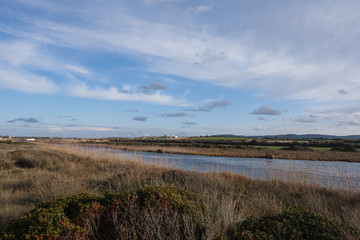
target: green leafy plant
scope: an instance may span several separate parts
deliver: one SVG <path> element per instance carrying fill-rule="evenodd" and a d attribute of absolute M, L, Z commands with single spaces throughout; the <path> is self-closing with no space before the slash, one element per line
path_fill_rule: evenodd
<path fill-rule="evenodd" d="M 290 239 L 303 240 L 331 240 L 344 239 L 345 234 L 356 236 L 356 233 L 354 229 L 346 225 L 342 225 L 331 219 L 314 213 L 308 210 L 300 208 L 294 208 L 296 209 L 287 210 L 280 214 L 272 216 L 268 215 L 258 218 L 250 217 L 233 228 L 229 230 L 228 234 L 230 239 L 253 239 L 286 240 Z"/>
<path fill-rule="evenodd" d="M 204 209 L 200 198 L 195 194 L 169 186 L 163 186 L 159 187 L 147 187 L 132 191 L 126 191 L 119 193 L 107 193 L 102 197 L 86 194 L 81 194 L 65 198 L 57 199 L 40 205 L 20 218 L 12 221 L 3 229 L 0 235 L 0 239 L 114 239 L 118 238 L 125 239 L 163 238 L 171 237 L 175 232 L 179 237 L 182 233 L 184 238 L 202 235 L 202 229 L 198 220 L 199 212 Z"/>
<path fill-rule="evenodd" d="M 86 194 L 81 194 L 75 196 L 59 199 L 46 203 L 44 203 L 32 210 L 19 219 L 13 220 L 8 225 L 0 234 L 1 239 L 62 239 L 65 237 L 68 239 L 85 239 L 87 234 L 87 230 L 79 225 L 74 220 L 80 216 L 80 215 L 94 211 L 93 209 L 97 206 L 97 201 L 99 198 L 95 196 Z"/>

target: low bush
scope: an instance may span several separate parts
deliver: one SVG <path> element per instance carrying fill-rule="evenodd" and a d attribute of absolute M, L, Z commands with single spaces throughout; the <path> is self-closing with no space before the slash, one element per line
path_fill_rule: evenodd
<path fill-rule="evenodd" d="M 356 239 L 356 231 L 348 226 L 339 224 L 335 221 L 323 216 L 314 213 L 308 210 L 300 208 L 289 210 L 287 210 L 277 215 L 272 216 L 268 215 L 258 218 L 250 217 L 233 228 L 229 230 L 228 234 L 230 239 L 245 239 L 249 240 L 254 239 L 285 240 L 291 239 L 298 240 L 334 240 L 347 239 L 352 236 Z"/>
<path fill-rule="evenodd" d="M 19 219 L 13 220 L 1 231 L 0 238 L 5 240 L 8 239 L 75 239 L 86 239 L 87 230 L 76 223 L 74 220 L 81 215 L 89 212 L 95 208 L 98 198 L 95 196 L 84 194 L 82 194 L 66 198 L 59 199 L 46 203 L 44 203 L 32 210 Z"/>
<path fill-rule="evenodd" d="M 357 150 L 355 146 L 354 145 L 346 144 L 342 145 L 344 146 L 335 146 L 331 148 L 331 151 L 335 151 L 348 152 L 356 152 Z"/>
<path fill-rule="evenodd" d="M 16 167 L 23 168 L 34 168 L 35 166 L 35 164 L 30 160 L 25 158 L 21 158 L 17 160 L 16 160 L 14 164 Z"/>
<path fill-rule="evenodd" d="M 149 187 L 141 188 L 135 191 L 126 191 L 119 193 L 107 193 L 102 197 L 86 194 L 81 194 L 44 203 L 29 212 L 19 219 L 11 221 L 0 233 L 0 239 L 115 239 L 200 239 L 204 229 L 200 222 L 200 215 L 205 209 L 199 196 L 183 190 L 168 186 L 161 187 Z"/>

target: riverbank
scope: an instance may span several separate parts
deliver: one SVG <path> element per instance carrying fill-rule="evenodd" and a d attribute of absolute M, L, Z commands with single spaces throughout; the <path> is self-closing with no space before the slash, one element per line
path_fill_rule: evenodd
<path fill-rule="evenodd" d="M 335 161 L 356 162 L 360 162 L 360 152 L 351 152 L 329 151 L 305 151 L 281 150 L 250 148 L 241 149 L 231 148 L 210 148 L 188 147 L 172 147 L 157 145 L 129 145 L 131 144 L 123 145 L 101 144 L 95 143 L 91 144 L 87 143 L 75 143 L 84 146 L 92 146 L 123 150 L 128 151 L 169 153 L 172 154 L 186 154 L 208 156 L 238 157 L 247 158 L 257 158 L 280 159 L 302 160 L 321 161 Z"/>
<path fill-rule="evenodd" d="M 130 194 L 135 192 L 161 194 L 166 196 L 175 197 L 176 202 L 170 202 L 171 206 L 188 206 L 182 205 L 182 190 L 192 194 L 186 196 L 196 196 L 201 199 L 201 204 L 195 209 L 204 209 L 204 212 L 199 212 L 196 218 L 201 222 L 203 239 L 229 239 L 229 233 L 240 230 L 236 227 L 244 221 L 269 216 L 283 216 L 284 211 L 291 209 L 297 206 L 322 216 L 320 219 L 332 219 L 360 230 L 360 193 L 356 192 L 323 188 L 317 185 L 304 184 L 300 178 L 298 182 L 282 181 L 276 178 L 267 181 L 257 180 L 242 176 L 228 173 L 200 173 L 193 171 L 187 171 L 143 164 L 140 159 L 125 160 L 119 155 L 114 155 L 100 149 L 95 151 L 73 146 L 35 145 L 31 144 L 22 146 L 8 144 L 1 147 L 0 156 L 0 188 L 1 192 L 0 203 L 0 227 L 6 225 L 11 218 L 18 218 L 38 204 L 62 197 L 66 197 L 81 193 L 89 193 L 101 197 L 107 191 Z M 154 229 L 149 229 L 154 233 L 158 224 L 157 220 L 161 220 L 161 227 L 171 226 L 174 215 L 169 214 L 168 208 L 161 212 L 156 212 L 158 217 L 149 222 Z M 138 219 L 137 211 L 129 213 L 134 219 Z M 144 216 L 150 216 L 155 213 L 150 210 Z M 27 219 L 33 219 L 27 214 L 28 218 L 23 218 L 23 222 Z M 340 239 L 357 239 L 348 237 Z"/>

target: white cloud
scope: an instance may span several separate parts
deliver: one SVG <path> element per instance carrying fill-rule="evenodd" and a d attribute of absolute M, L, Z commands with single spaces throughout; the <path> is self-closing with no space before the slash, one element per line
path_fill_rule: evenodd
<path fill-rule="evenodd" d="M 84 75 L 88 75 L 90 74 L 88 70 L 80 66 L 72 65 L 66 65 L 65 68 L 75 73 Z"/>
<path fill-rule="evenodd" d="M 114 128 L 104 127 L 88 126 L 75 126 L 73 127 L 66 127 L 66 130 L 71 131 L 91 131 L 100 132 L 104 131 L 105 132 L 110 131 L 114 131 Z"/>
<path fill-rule="evenodd" d="M 44 69 L 57 72 L 63 71 L 64 67 L 62 63 L 48 53 L 46 49 L 42 49 L 40 44 L 33 40 L 15 40 L 13 41 L 0 41 L 0 52 L 2 53 L 0 56 L 0 64 L 2 63 L 4 67 L 11 68 L 17 71 L 27 69 Z"/>
<path fill-rule="evenodd" d="M 19 64 L 29 63 L 33 61 L 37 61 L 35 57 L 36 53 L 36 49 L 35 45 L 25 41 L 21 41 L 17 40 L 19 41 L 8 42 L 4 42 L 0 41 L 0 50 L 1 54 L 0 56 L 0 60 L 4 61 L 11 65 L 16 66 L 21 65 Z"/>
<path fill-rule="evenodd" d="M 116 87 L 111 87 L 106 89 L 100 87 L 90 88 L 84 83 L 82 82 L 75 85 L 68 86 L 68 93 L 72 96 L 81 97 L 85 98 L 107 100 L 124 101 L 146 102 L 167 105 L 182 106 L 186 105 L 186 100 L 175 100 L 172 96 L 161 94 L 160 91 L 150 94 L 146 94 L 142 92 L 138 93 L 134 92 L 130 92 L 126 90 L 119 91 Z"/>
<path fill-rule="evenodd" d="M 210 5 L 200 5 L 200 6 L 189 8 L 187 10 L 194 13 L 198 14 L 201 13 L 208 12 L 212 11 L 212 6 Z"/>
<path fill-rule="evenodd" d="M 86 11 L 77 10 L 77 18 L 82 21 L 61 22 L 33 17 L 24 19 L 15 19 L 26 23 L 26 27 L 21 26 L 11 29 L 3 23 L 0 27 L 3 31 L 21 38 L 43 43 L 85 51 L 90 50 L 104 51 L 119 54 L 129 54 L 139 59 L 150 57 L 147 70 L 157 73 L 169 74 L 232 88 L 250 89 L 260 92 L 267 97 L 294 99 L 308 99 L 332 103 L 338 101 L 348 104 L 360 100 L 360 94 L 343 94 L 346 88 L 356 92 L 360 92 L 360 85 L 358 53 L 360 46 L 354 39 L 360 38 L 359 16 L 357 8 L 360 4 L 353 1 L 344 1 L 337 3 L 309 2 L 300 5 L 295 4 L 290 7 L 286 4 L 277 8 L 265 9 L 259 21 L 265 24 L 239 25 L 239 31 L 221 34 L 218 30 L 225 25 L 218 25 L 216 16 L 208 22 L 206 27 L 202 24 L 195 24 L 182 25 L 156 17 L 137 15 L 113 2 L 100 6 L 94 2 L 88 3 Z M 137 93 L 130 89 L 125 93 L 113 87 L 104 87 L 92 88 L 80 85 L 71 88 L 71 94 L 81 97 L 130 101 L 140 101 L 174 105 L 180 105 L 170 96 L 158 93 L 147 95 Z M 2 55 L 1 60 L 12 66 L 31 65 L 30 59 L 39 59 L 38 46 L 31 42 L 16 41 L 11 45 L 0 44 Z M 67 62 L 62 68 L 76 73 L 87 74 L 87 69 Z M 27 89 L 20 86 L 22 81 L 12 84 L 0 79 L 0 85 L 13 89 Z M 63 4 L 48 4 L 44 1 L 35 1 L 40 6 L 55 9 Z M 147 5 L 163 2 L 180 2 L 177 0 L 143 0 Z M 199 13 L 209 10 L 209 6 L 203 5 L 191 10 Z M 252 12 L 242 14 L 252 20 Z M 12 53 L 21 48 L 18 55 Z"/>
<path fill-rule="evenodd" d="M 268 129 L 266 126 L 257 126 L 256 125 L 255 130 L 260 131 L 264 131 Z"/>
<path fill-rule="evenodd" d="M 65 82 L 58 84 L 54 82 L 46 77 L 32 71 L 34 69 L 49 71 L 62 75 L 62 79 L 68 79 L 72 82 L 79 82 L 72 74 L 85 76 L 89 79 L 96 79 L 89 70 L 81 66 L 72 64 L 67 64 L 65 58 L 63 60 L 48 56 L 42 52 L 38 45 L 30 42 L 24 41 L 4 42 L 0 41 L 0 50 L 2 54 L 0 56 L 0 88 L 32 93 L 48 94 L 52 94 L 67 90 L 72 95 L 80 97 L 111 100 L 149 102 L 158 104 L 173 105 L 185 105 L 185 100 L 176 101 L 172 96 L 161 94 L 158 90 L 164 90 L 167 86 L 154 82 L 148 87 L 156 92 L 152 94 L 136 93 L 135 86 L 125 85 L 122 92 L 113 87 L 108 88 L 104 87 L 99 87 L 91 89 L 87 87 L 85 83 L 77 85 L 71 85 Z M 64 61 L 64 63 L 59 62 Z"/>
<path fill-rule="evenodd" d="M 62 79 L 68 79 L 68 75 L 72 78 L 72 73 L 90 76 L 90 72 L 83 67 L 76 65 L 66 64 L 67 59 L 58 59 L 42 48 L 31 40 L 16 40 L 14 41 L 0 41 L 0 70 L 1 74 L 0 79 L 0 87 L 24 92 L 52 94 L 61 90 L 60 85 L 65 85 L 64 83 L 58 84 L 47 76 L 49 72 L 57 74 L 62 76 Z"/>
<path fill-rule="evenodd" d="M 11 70 L 1 69 L 0 67 L 0 88 L 14 90 L 23 92 L 34 93 L 50 94 L 55 93 L 59 90 L 59 87 L 51 81 L 45 77 L 40 76 L 27 72 L 23 72 Z"/>
<path fill-rule="evenodd" d="M 216 50 L 214 49 L 206 48 L 204 51 L 196 53 L 194 57 L 199 60 L 197 61 L 196 59 L 196 63 L 203 64 L 215 62 L 216 62 L 228 59 L 227 58 L 227 53 L 223 51 L 221 52 L 216 52 Z"/>
<path fill-rule="evenodd" d="M 64 130 L 60 127 L 58 126 L 51 126 L 53 127 L 49 127 L 49 131 L 52 132 L 60 132 Z"/>

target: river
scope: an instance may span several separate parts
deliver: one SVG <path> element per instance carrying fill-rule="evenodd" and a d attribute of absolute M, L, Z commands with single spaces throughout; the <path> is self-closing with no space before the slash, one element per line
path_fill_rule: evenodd
<path fill-rule="evenodd" d="M 128 159 L 136 157 L 141 158 L 144 163 L 151 164 L 156 164 L 168 167 L 172 167 L 187 170 L 192 170 L 202 172 L 229 172 L 244 175 L 256 179 L 271 179 L 275 178 L 281 180 L 295 182 L 303 182 L 311 184 L 316 184 L 330 188 L 337 188 L 355 191 L 360 191 L 360 163 L 345 162 L 325 161 L 292 160 L 282 159 L 247 158 L 231 157 L 200 156 L 198 155 L 172 154 L 148 152 L 135 152 L 104 148 L 99 148 L 113 154 L 121 154 L 123 158 Z"/>

